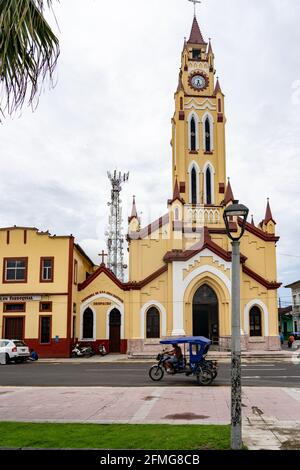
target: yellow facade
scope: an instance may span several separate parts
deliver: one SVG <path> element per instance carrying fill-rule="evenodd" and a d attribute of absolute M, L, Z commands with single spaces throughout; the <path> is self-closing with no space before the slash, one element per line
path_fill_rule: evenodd
<path fill-rule="evenodd" d="M 231 244 L 226 234 L 223 218 L 224 209 L 234 200 L 231 184 L 226 175 L 225 117 L 225 98 L 219 82 L 215 77 L 215 59 L 211 44 L 204 41 L 196 19 L 194 19 L 191 34 L 182 51 L 178 86 L 175 96 L 175 110 L 172 120 L 172 177 L 173 197 L 169 200 L 167 213 L 147 227 L 141 229 L 134 201 L 128 228 L 129 258 L 129 281 L 123 284 L 105 265 L 95 266 L 79 246 L 74 243 L 73 237 L 56 237 L 30 229 L 13 227 L 0 230 L 0 245 L 1 253 L 0 332 L 2 336 L 20 327 L 21 321 L 14 323 L 11 317 L 23 317 L 25 340 L 42 354 L 51 356 L 68 355 L 75 340 L 91 342 L 96 349 L 102 342 L 110 352 L 127 352 L 132 355 L 152 354 L 159 346 L 159 339 L 167 336 L 196 335 L 207 336 L 224 348 L 230 348 L 231 324 Z M 241 318 L 243 348 L 248 349 L 275 350 L 279 348 L 277 309 L 277 279 L 275 223 L 268 203 L 265 218 L 261 224 L 248 223 L 241 244 Z M 13 276 L 24 268 L 10 267 L 5 260 L 27 259 L 27 282 L 5 282 L 5 276 Z M 53 259 L 54 276 L 51 282 L 41 282 L 41 260 L 45 258 Z M 7 312 L 7 304 L 16 304 L 22 295 L 26 304 L 25 312 Z M 47 320 L 41 333 L 41 316 L 51 316 L 51 338 L 47 345 Z M 51 302 L 52 310 L 47 313 L 40 311 L 40 302 Z M 240 231 L 240 225 L 238 220 L 231 220 L 231 230 Z"/>

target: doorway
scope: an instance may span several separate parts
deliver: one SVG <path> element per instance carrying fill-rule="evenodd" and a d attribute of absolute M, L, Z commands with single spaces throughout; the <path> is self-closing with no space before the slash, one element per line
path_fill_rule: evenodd
<path fill-rule="evenodd" d="M 195 293 L 193 301 L 193 336 L 203 336 L 212 340 L 213 344 L 218 344 L 219 340 L 219 322 L 218 299 L 213 289 L 205 283 Z"/>
<path fill-rule="evenodd" d="M 110 312 L 109 321 L 109 352 L 112 353 L 120 353 L 121 349 L 121 315 L 119 310 L 118 309 L 114 309 Z"/>

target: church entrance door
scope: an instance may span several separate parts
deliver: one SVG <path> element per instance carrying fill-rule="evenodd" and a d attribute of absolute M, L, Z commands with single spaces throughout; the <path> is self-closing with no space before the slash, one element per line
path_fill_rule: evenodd
<path fill-rule="evenodd" d="M 121 315 L 118 309 L 114 309 L 110 312 L 109 323 L 109 352 L 114 353 L 119 353 L 121 350 L 121 337 L 120 333 L 121 329 Z"/>
<path fill-rule="evenodd" d="M 208 286 L 209 285 L 203 284 L 196 292 L 194 296 L 193 303 L 193 336 L 203 336 L 212 340 L 214 344 L 217 344 L 219 339 L 219 329 L 218 300 L 216 295 L 213 289 Z"/>

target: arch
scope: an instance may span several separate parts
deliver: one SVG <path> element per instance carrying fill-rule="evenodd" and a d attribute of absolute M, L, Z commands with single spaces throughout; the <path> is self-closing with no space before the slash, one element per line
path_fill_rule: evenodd
<path fill-rule="evenodd" d="M 213 342 L 218 343 L 219 339 L 219 303 L 218 298 L 213 288 L 208 283 L 202 283 L 197 289 L 193 297 L 193 336 L 203 336 L 211 339 Z"/>
<path fill-rule="evenodd" d="M 146 315 L 146 338 L 160 338 L 160 314 L 159 310 L 155 307 L 152 306 L 147 310 Z"/>
<path fill-rule="evenodd" d="M 211 265 L 206 265 L 200 266 L 188 274 L 183 281 L 182 274 L 182 267 L 178 266 L 175 263 L 173 274 L 173 327 L 172 336 L 179 336 L 185 334 L 185 325 L 187 321 L 186 314 L 188 314 L 193 296 L 195 292 L 201 285 L 201 283 L 206 283 L 212 287 L 218 296 L 219 305 L 223 304 L 222 313 L 222 323 L 220 320 L 220 327 L 222 324 L 224 330 L 229 331 L 230 325 L 230 321 L 228 317 L 231 288 L 231 282 L 224 272 Z M 231 263 L 222 261 L 226 269 L 230 270 Z M 192 263 L 193 259 L 188 262 Z M 185 302 L 181 302 L 183 298 Z"/>
<path fill-rule="evenodd" d="M 110 311 L 114 308 L 118 308 L 121 314 L 121 339 L 124 339 L 124 304 L 117 298 L 112 295 L 103 293 L 99 293 L 94 295 L 83 302 L 80 308 L 80 335 L 81 341 L 85 341 L 82 338 L 82 321 L 83 313 L 86 307 L 90 307 L 94 313 L 94 340 L 96 340 L 96 313 L 92 305 L 97 299 L 102 298 L 106 299 L 112 302 L 113 305 L 107 310 L 106 315 L 106 326 L 105 339 L 109 339 L 109 315 Z"/>
<path fill-rule="evenodd" d="M 191 151 L 195 151 L 199 150 L 199 118 L 197 114 L 193 111 L 194 112 L 191 112 L 188 118 L 188 133 L 189 139 L 188 137 L 189 143 L 189 150 Z"/>
<path fill-rule="evenodd" d="M 203 116 L 202 120 L 203 132 L 203 147 L 205 152 L 212 152 L 214 149 L 214 120 L 212 115 L 208 112 L 206 112 Z M 208 138 L 207 134 L 208 132 L 209 136 Z M 209 146 L 207 145 L 209 142 Z"/>
<path fill-rule="evenodd" d="M 190 204 L 198 204 L 199 202 L 200 190 L 200 169 L 198 165 L 194 160 L 193 162 L 191 162 L 188 169 L 189 179 L 189 200 Z"/>
<path fill-rule="evenodd" d="M 87 306 L 82 312 L 81 316 L 80 335 L 80 339 L 83 341 L 95 341 L 96 339 L 96 313 L 94 309 L 90 306 Z"/>
<path fill-rule="evenodd" d="M 256 306 L 260 308 L 263 315 L 262 322 L 262 332 L 263 336 L 269 336 L 269 315 L 267 306 L 260 300 L 256 299 L 253 299 L 245 306 L 244 311 L 244 329 L 245 335 L 250 335 L 250 311 L 252 307 Z"/>
<path fill-rule="evenodd" d="M 215 170 L 213 166 L 210 162 L 206 162 L 206 163 L 203 170 L 204 178 L 204 203 L 209 205 L 213 205 L 215 202 L 215 186 L 214 182 L 215 178 Z"/>
<path fill-rule="evenodd" d="M 249 328 L 250 337 L 261 337 L 263 336 L 262 331 L 262 313 L 260 307 L 257 306 L 253 306 L 250 310 L 249 314 L 250 330 Z"/>
<path fill-rule="evenodd" d="M 154 300 L 148 302 L 144 304 L 140 311 L 140 336 L 142 339 L 146 338 L 145 323 L 146 312 L 152 307 L 156 307 L 160 313 L 161 332 L 161 336 L 165 338 L 167 331 L 167 315 L 165 307 L 160 303 Z"/>

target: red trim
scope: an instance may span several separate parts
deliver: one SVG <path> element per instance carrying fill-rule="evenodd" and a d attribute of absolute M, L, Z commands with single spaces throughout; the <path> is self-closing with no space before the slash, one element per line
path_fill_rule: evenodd
<path fill-rule="evenodd" d="M 168 270 L 168 268 L 166 265 L 161 268 L 153 273 L 149 276 L 143 280 L 138 282 L 133 282 L 123 283 L 115 276 L 113 272 L 109 270 L 104 266 L 100 266 L 87 280 L 82 283 L 78 285 L 78 290 L 81 291 L 83 290 L 98 277 L 102 273 L 106 274 L 120 289 L 124 291 L 135 290 L 139 290 Z"/>
<path fill-rule="evenodd" d="M 52 332 L 52 315 L 39 315 L 39 334 L 38 338 L 40 346 L 41 345 L 49 345 L 51 344 Z M 50 327 L 49 342 L 47 343 L 41 343 L 41 328 L 42 318 L 50 318 Z"/>
<path fill-rule="evenodd" d="M 40 260 L 40 283 L 53 283 L 54 281 L 54 257 L 48 256 L 50 257 L 41 257 Z M 43 265 L 44 261 L 48 261 L 49 259 L 51 262 L 51 278 L 49 279 L 43 279 L 43 270 L 44 266 Z"/>
<path fill-rule="evenodd" d="M 261 239 L 268 242 L 278 242 L 280 239 L 280 237 L 270 234 L 268 234 L 264 232 L 260 229 L 247 222 L 246 225 L 246 231 L 250 232 L 251 233 Z M 238 223 L 240 227 L 241 227 L 243 223 L 241 219 L 239 217 L 238 219 Z"/>
<path fill-rule="evenodd" d="M 71 329 L 72 325 L 73 305 L 72 301 L 73 279 L 73 273 L 74 241 L 74 237 L 70 237 L 69 242 L 69 259 L 68 280 L 68 290 L 67 311 L 67 339 L 70 343 L 71 341 L 71 333 L 72 335 Z M 71 353 L 70 348 L 69 349 L 69 353 Z"/>
<path fill-rule="evenodd" d="M 39 344 L 39 338 L 25 338 L 24 340 L 30 349 L 34 349 L 38 354 L 40 358 L 66 358 L 70 357 L 70 341 L 65 338 L 60 338 L 57 344 L 54 339 L 51 338 L 51 342 L 48 344 Z"/>
<path fill-rule="evenodd" d="M 18 284 L 27 283 L 28 269 L 28 257 L 5 257 L 3 260 L 3 281 L 2 279 L 3 284 Z M 6 280 L 6 263 L 8 260 L 25 261 L 25 279 L 23 280 Z"/>
<path fill-rule="evenodd" d="M 283 283 L 278 283 L 275 281 L 272 282 L 268 281 L 264 278 L 256 273 L 246 266 L 244 265 L 242 269 L 245 274 L 252 278 L 265 287 L 269 290 L 276 290 L 280 288 L 282 284 Z"/>
<path fill-rule="evenodd" d="M 231 252 L 228 252 L 212 241 L 207 226 L 204 229 L 204 237 L 203 244 L 200 248 L 183 251 L 179 250 L 174 250 L 167 253 L 163 259 L 167 263 L 175 261 L 186 261 L 190 259 L 194 256 L 202 251 L 207 248 L 226 261 L 230 262 L 232 257 Z M 241 254 L 241 263 L 246 263 L 247 257 Z"/>

